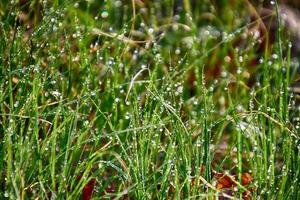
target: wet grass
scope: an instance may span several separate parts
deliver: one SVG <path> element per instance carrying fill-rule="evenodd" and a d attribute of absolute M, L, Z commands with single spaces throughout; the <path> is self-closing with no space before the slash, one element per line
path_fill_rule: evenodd
<path fill-rule="evenodd" d="M 181 1 L 90 1 L 75 2 L 67 1 L 23 1 L 19 3 L 1 1 L 0 6 L 0 135 L 1 139 L 0 150 L 0 199 L 80 199 L 87 187 L 93 187 L 92 198 L 141 199 L 213 199 L 219 196 L 235 199 L 249 198 L 254 199 L 300 199 L 299 101 L 291 86 L 297 78 L 297 68 L 291 57 L 291 43 L 283 28 L 269 34 L 269 25 L 261 26 L 262 19 L 278 20 L 275 14 L 260 19 L 257 12 L 262 5 L 253 5 L 246 1 L 234 1 L 229 4 L 225 1 Z M 234 175 L 238 178 L 228 190 L 219 188 L 217 174 Z M 243 176 L 247 172 L 251 177 L 251 182 L 243 185 Z M 272 33 L 275 37 L 275 41 L 267 40 Z M 277 4 L 270 4 L 276 14 Z"/>

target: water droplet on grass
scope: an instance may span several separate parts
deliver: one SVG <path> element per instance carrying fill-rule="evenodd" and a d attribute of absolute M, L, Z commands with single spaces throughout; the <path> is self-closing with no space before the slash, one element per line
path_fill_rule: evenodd
<path fill-rule="evenodd" d="M 109 14 L 107 11 L 103 11 L 101 14 L 102 19 L 103 18 L 107 18 Z"/>
<path fill-rule="evenodd" d="M 9 196 L 8 192 L 6 191 L 5 190 L 4 197 L 8 198 Z"/>
<path fill-rule="evenodd" d="M 153 34 L 154 30 L 153 28 L 149 28 L 148 31 L 149 34 Z"/>
<path fill-rule="evenodd" d="M 277 54 L 273 54 L 272 57 L 274 59 L 278 59 L 279 56 Z"/>
<path fill-rule="evenodd" d="M 229 63 L 231 60 L 230 56 L 225 56 L 224 61 L 227 63 Z"/>
<path fill-rule="evenodd" d="M 242 62 L 244 61 L 243 56 L 239 56 L 239 62 L 243 63 Z"/>
<path fill-rule="evenodd" d="M 14 106 L 15 108 L 19 106 L 19 101 L 16 101 L 14 104 Z"/>
<path fill-rule="evenodd" d="M 122 6 L 122 2 L 118 0 L 119 1 L 115 1 L 114 5 L 116 6 L 114 7 L 118 7 L 117 8 Z"/>
<path fill-rule="evenodd" d="M 221 77 L 224 78 L 228 77 L 227 76 L 227 72 L 226 71 L 222 71 L 221 73 Z"/>

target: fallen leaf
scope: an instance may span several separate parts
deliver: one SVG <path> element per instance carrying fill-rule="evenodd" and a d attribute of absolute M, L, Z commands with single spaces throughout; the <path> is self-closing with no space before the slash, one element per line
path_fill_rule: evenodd
<path fill-rule="evenodd" d="M 217 179 L 217 186 L 215 186 L 219 189 L 227 188 L 231 188 L 234 184 L 234 178 L 229 176 L 229 175 L 224 174 L 220 173 L 216 173 L 215 175 Z"/>
<path fill-rule="evenodd" d="M 238 179 L 236 175 L 235 176 L 223 174 L 224 173 L 215 173 L 215 178 L 216 176 L 217 182 L 216 187 L 219 189 L 227 189 L 227 193 L 230 192 L 234 192 L 234 187 L 236 186 L 236 182 L 238 182 Z M 241 178 L 242 185 L 245 186 L 251 183 L 253 180 L 252 176 L 248 173 L 242 173 Z M 249 188 L 247 191 L 243 192 L 243 199 L 246 200 L 251 200 L 251 199 L 253 188 Z"/>
<path fill-rule="evenodd" d="M 242 181 L 242 185 L 244 186 L 250 184 L 252 182 L 252 178 L 250 174 L 248 173 L 243 173 L 241 176 Z"/>
<path fill-rule="evenodd" d="M 96 180 L 95 179 L 91 179 L 84 187 L 82 191 L 82 200 L 90 200 L 93 192 L 94 187 L 96 183 Z"/>

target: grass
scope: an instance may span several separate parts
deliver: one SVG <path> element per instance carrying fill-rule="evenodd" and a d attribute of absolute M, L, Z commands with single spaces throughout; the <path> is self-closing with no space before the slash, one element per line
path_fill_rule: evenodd
<path fill-rule="evenodd" d="M 257 30 L 262 19 L 256 15 L 262 5 L 252 5 L 247 1 L 202 1 L 198 3 L 191 1 L 178 2 L 169 0 L 159 1 L 77 1 L 40 1 L 1 1 L 0 6 L 0 135 L 1 139 L 0 150 L 0 199 L 81 199 L 85 187 L 93 185 L 92 199 L 213 199 L 223 196 L 233 199 L 245 199 L 245 192 L 251 190 L 251 199 L 300 199 L 299 103 L 296 94 L 292 92 L 291 86 L 297 78 L 297 68 L 291 57 L 291 47 L 289 39 L 283 29 L 278 29 L 277 41 L 268 40 L 268 34 L 259 36 Z M 237 176 L 235 186 L 226 190 L 217 187 L 218 180 L 216 173 Z M 251 184 L 243 185 L 243 173 L 249 173 L 252 178 Z M 279 21 L 275 14 L 265 18 Z M 278 3 L 272 7 L 278 13 Z M 267 33 L 270 27 L 266 24 Z"/>

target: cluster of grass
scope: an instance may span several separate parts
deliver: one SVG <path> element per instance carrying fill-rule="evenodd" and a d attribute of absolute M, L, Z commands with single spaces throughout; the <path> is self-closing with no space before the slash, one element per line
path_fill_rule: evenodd
<path fill-rule="evenodd" d="M 275 43 L 268 43 L 267 34 L 261 36 L 258 31 L 262 21 L 255 10 L 261 5 L 252 5 L 247 1 L 207 1 L 143 0 L 121 1 L 116 0 L 96 1 L 12 1 L 2 0 L 0 4 L 0 85 L 0 199 L 81 199 L 83 187 L 94 180 L 93 198 L 170 199 L 213 199 L 226 194 L 215 186 L 217 181 L 213 173 L 236 174 L 238 183 L 233 191 L 227 192 L 227 198 L 243 198 L 243 193 L 251 188 L 253 199 L 300 199 L 300 173 L 299 108 L 296 97 L 289 88 L 296 76 L 296 68 L 290 58 L 291 45 L 279 28 Z M 253 179 L 251 183 L 243 186 L 241 176 L 246 171 Z M 271 5 L 276 10 L 277 3 Z"/>

